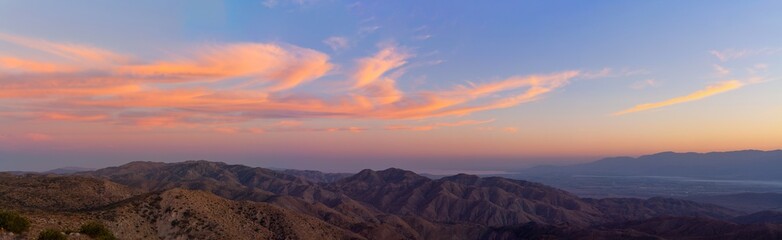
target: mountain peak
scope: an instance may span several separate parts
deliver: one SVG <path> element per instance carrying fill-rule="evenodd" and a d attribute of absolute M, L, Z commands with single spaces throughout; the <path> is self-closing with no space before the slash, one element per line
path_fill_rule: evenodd
<path fill-rule="evenodd" d="M 467 174 L 463 173 L 459 173 L 459 174 L 447 177 L 442 178 L 441 180 L 454 182 L 462 184 L 469 184 L 467 185 L 473 184 L 477 182 L 481 179 L 479 176 L 475 175 Z"/>
<path fill-rule="evenodd" d="M 411 171 L 401 169 L 397 168 L 389 168 L 384 170 L 379 171 L 375 171 L 370 169 L 365 169 L 354 175 L 343 180 L 347 182 L 352 181 L 360 181 L 370 183 L 391 183 L 412 182 L 421 180 L 428 179 L 428 178 L 421 176 Z"/>

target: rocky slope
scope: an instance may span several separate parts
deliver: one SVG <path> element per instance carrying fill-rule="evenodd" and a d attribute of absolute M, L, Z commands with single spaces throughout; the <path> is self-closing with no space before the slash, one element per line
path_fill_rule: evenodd
<path fill-rule="evenodd" d="M 72 211 L 96 208 L 114 203 L 142 193 L 142 192 L 120 184 L 105 180 L 87 177 L 30 174 L 22 175 L 16 175 L 0 173 L 0 209 L 5 208 L 27 210 L 56 211 Z"/>
<path fill-rule="evenodd" d="M 366 170 L 339 180 L 318 182 L 272 170 L 204 161 L 191 161 L 179 163 L 136 162 L 120 166 L 66 176 L 0 174 L 0 208 L 21 211 L 32 219 L 33 227 L 29 235 L 46 228 L 73 229 L 83 222 L 97 220 L 106 223 L 109 228 L 124 239 L 453 239 L 611 239 L 615 238 L 638 239 L 677 238 L 700 239 L 696 236 L 726 237 L 745 236 L 776 237 L 778 224 L 749 224 L 728 222 L 738 216 L 738 212 L 713 205 L 664 198 L 640 199 L 583 199 L 564 191 L 537 183 L 494 177 L 484 178 L 463 174 L 433 180 L 405 170 L 391 169 L 380 171 Z M 684 229 L 674 227 L 687 223 L 696 224 Z M 724 229 L 728 232 L 709 232 Z"/>

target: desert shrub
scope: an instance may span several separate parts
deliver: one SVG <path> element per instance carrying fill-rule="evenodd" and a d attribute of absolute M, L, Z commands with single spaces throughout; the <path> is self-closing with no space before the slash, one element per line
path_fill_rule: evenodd
<path fill-rule="evenodd" d="M 28 219 L 15 212 L 0 212 L 0 228 L 1 228 L 14 233 L 21 233 L 28 230 L 30 226 L 30 223 Z"/>
<path fill-rule="evenodd" d="M 113 234 L 106 226 L 99 222 L 89 222 L 82 225 L 79 232 L 88 236 L 94 239 L 103 240 L 115 240 L 117 239 Z"/>
<path fill-rule="evenodd" d="M 61 232 L 56 230 L 50 229 L 46 229 L 40 233 L 37 239 L 38 240 L 66 240 L 67 236 Z"/>

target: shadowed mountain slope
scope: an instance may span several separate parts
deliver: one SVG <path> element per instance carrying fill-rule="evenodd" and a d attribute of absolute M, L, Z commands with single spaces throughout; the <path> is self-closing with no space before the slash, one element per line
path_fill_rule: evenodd
<path fill-rule="evenodd" d="M 782 224 L 782 212 L 776 211 L 762 211 L 751 214 L 737 217 L 732 219 L 733 222 L 744 224 L 772 223 L 773 224 Z"/>
<path fill-rule="evenodd" d="M 312 182 L 325 183 L 330 183 L 354 175 L 350 173 L 326 173 L 318 171 L 308 170 L 284 169 L 286 170 L 278 170 L 285 174 L 300 177 Z"/>
<path fill-rule="evenodd" d="M 124 236 L 143 236 L 166 239 L 187 238 L 250 238 L 271 239 L 287 236 L 297 239 L 334 239 L 357 238 L 380 239 L 542 239 L 565 236 L 579 236 L 583 239 L 622 238 L 656 239 L 661 233 L 621 224 L 669 216 L 679 216 L 714 220 L 717 227 L 724 223 L 715 219 L 729 219 L 738 216 L 738 212 L 712 205 L 665 198 L 639 199 L 583 199 L 564 191 L 538 183 L 495 177 L 484 178 L 463 174 L 433 180 L 410 171 L 392 168 L 380 171 L 366 170 L 333 182 L 313 182 L 300 177 L 265 169 L 203 161 L 191 161 L 179 163 L 135 162 L 120 166 L 67 176 L 39 175 L 16 176 L 8 174 L 0 176 L 7 179 L 6 192 L 34 196 L 51 192 L 50 200 L 21 206 L 19 198 L 0 198 L 8 208 L 20 210 L 35 217 L 37 226 L 45 226 L 53 221 L 43 221 L 42 210 L 62 222 L 71 217 L 77 222 L 95 219 L 105 222 L 116 232 Z M 90 189 L 81 195 L 67 195 L 81 188 Z M 13 186 L 25 186 L 23 190 L 16 190 Z M 242 231 L 248 231 L 246 236 L 236 235 Z M 733 227 L 738 231 L 745 227 Z"/>
<path fill-rule="evenodd" d="M 714 195 L 705 195 L 693 196 L 686 198 L 687 200 L 718 205 L 729 208 L 750 213 L 768 210 L 774 210 L 778 211 L 782 210 L 782 193 L 735 193 L 737 194 Z"/>

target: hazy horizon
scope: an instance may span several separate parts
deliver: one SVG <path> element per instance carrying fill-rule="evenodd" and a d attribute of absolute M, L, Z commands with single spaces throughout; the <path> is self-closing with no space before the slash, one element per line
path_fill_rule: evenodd
<path fill-rule="evenodd" d="M 273 169 L 315 170 L 327 173 L 355 173 L 365 169 L 382 170 L 393 168 L 398 168 L 413 171 L 421 174 L 444 175 L 453 175 L 461 173 L 480 175 L 513 174 L 532 167 L 545 166 L 569 166 L 578 164 L 589 163 L 609 158 L 622 157 L 628 157 L 635 158 L 673 151 L 665 151 L 633 156 L 623 155 L 599 157 L 595 158 L 549 159 L 532 158 L 528 159 L 486 159 L 472 158 L 456 159 L 452 158 L 444 159 L 436 159 L 440 161 L 427 164 L 405 164 L 405 159 L 374 159 L 375 161 L 367 161 L 373 159 L 357 159 L 354 165 L 347 167 L 337 167 L 329 166 L 329 161 L 319 162 L 322 164 L 306 165 L 299 162 L 289 162 L 285 160 L 260 160 L 256 159 L 232 161 L 224 161 L 213 159 L 164 159 L 146 160 L 140 159 L 117 162 L 115 158 L 110 161 L 88 161 L 66 160 L 65 163 L 76 163 L 69 165 L 63 165 L 62 161 L 48 165 L 25 169 L 12 166 L 6 169 L 3 164 L 0 164 L 0 172 L 9 171 L 21 171 L 40 172 L 63 168 L 73 168 L 98 169 L 123 165 L 132 162 L 152 162 L 175 163 L 190 161 L 199 161 L 220 162 L 228 164 L 233 164 Z M 674 153 L 719 153 L 749 151 L 782 151 L 782 149 L 738 149 L 740 150 L 724 151 L 698 152 L 686 151 Z M 299 157 L 297 161 L 307 162 L 312 159 Z M 41 161 L 45 164 L 50 161 Z"/>
<path fill-rule="evenodd" d="M 728 2 L 573 2 L 527 1 L 478 4 L 469 2 L 361 1 L 164 1 L 105 2 L 101 1 L 0 1 L 0 171 L 21 170 L 41 171 L 68 166 L 100 168 L 135 161 L 175 162 L 200 159 L 252 166 L 342 172 L 393 167 L 422 171 L 506 171 L 544 164 L 560 165 L 593 161 L 606 157 L 647 155 L 662 152 L 707 152 L 782 148 L 782 69 L 781 1 Z"/>

